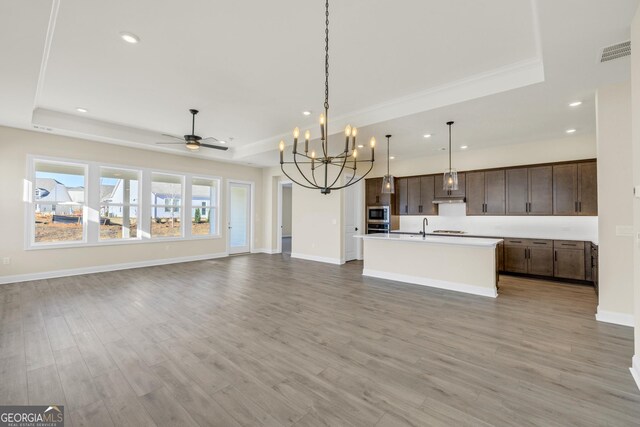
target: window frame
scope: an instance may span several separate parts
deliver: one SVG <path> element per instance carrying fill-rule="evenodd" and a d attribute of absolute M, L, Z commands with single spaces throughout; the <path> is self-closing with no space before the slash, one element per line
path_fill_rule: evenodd
<path fill-rule="evenodd" d="M 192 235 L 192 227 L 189 227 L 190 236 L 194 239 L 219 238 L 221 237 L 221 233 L 220 228 L 221 224 L 220 219 L 220 197 L 222 182 L 221 178 L 201 175 L 192 175 L 189 185 L 189 197 L 190 207 L 188 204 L 189 214 L 189 223 L 191 224 L 192 219 L 191 217 L 193 208 L 194 209 L 199 207 L 193 204 L 193 179 L 202 180 L 208 180 L 215 183 L 216 192 L 215 197 L 211 197 L 211 205 L 203 206 L 209 211 L 213 209 L 215 215 L 215 233 L 211 233 L 204 235 Z M 203 205 L 198 208 L 202 209 Z"/>
<path fill-rule="evenodd" d="M 151 177 L 153 173 L 181 176 L 182 182 L 182 200 L 191 200 L 191 186 L 192 178 L 204 179 L 216 181 L 218 190 L 215 200 L 218 212 L 222 208 L 220 204 L 221 198 L 220 190 L 224 179 L 218 176 L 158 168 L 141 167 L 134 164 L 116 164 L 105 162 L 93 161 L 28 154 L 26 167 L 27 175 L 23 183 L 23 202 L 25 206 L 24 243 L 24 250 L 37 250 L 143 244 L 161 242 L 189 241 L 207 239 L 219 239 L 223 237 L 220 229 L 221 225 L 220 214 L 216 218 L 216 227 L 217 233 L 206 235 L 191 235 L 191 227 L 186 227 L 184 217 L 186 211 L 184 201 L 181 207 L 181 235 L 174 237 L 151 237 Z M 35 166 L 36 162 L 50 162 L 83 167 L 85 171 L 85 189 L 83 209 L 83 241 L 40 243 L 35 243 Z M 99 196 L 100 186 L 100 168 L 118 169 L 139 171 L 138 228 L 138 234 L 137 238 L 117 239 L 100 239 L 99 217 L 101 205 Z"/>
<path fill-rule="evenodd" d="M 172 241 L 178 239 L 183 239 L 187 238 L 185 231 L 186 228 L 184 224 L 184 203 L 186 192 L 186 188 L 187 182 L 186 175 L 173 173 L 162 172 L 152 168 L 149 176 L 150 184 L 148 191 L 148 196 L 151 197 L 152 191 L 153 175 L 167 175 L 179 178 L 181 187 L 180 192 L 180 200 L 183 202 L 179 205 L 172 204 L 168 205 L 165 202 L 169 200 L 172 201 L 176 199 L 174 197 L 165 199 L 163 204 L 154 203 L 149 199 L 149 229 L 148 231 L 149 239 L 153 241 Z M 178 209 L 177 216 L 172 216 L 172 218 L 178 218 L 179 222 L 180 234 L 177 236 L 166 236 L 154 237 L 152 233 L 152 214 L 156 208 L 162 209 L 162 213 L 167 213 L 167 205 L 173 211 L 172 214 L 175 214 L 175 210 Z"/>
<path fill-rule="evenodd" d="M 111 239 L 102 239 L 100 235 L 100 229 L 98 233 L 98 241 L 101 243 L 107 241 L 134 241 L 142 239 L 142 227 L 140 215 L 141 211 L 142 174 L 142 169 L 119 167 L 115 167 L 98 164 L 97 167 L 99 176 L 98 189 L 97 189 L 99 197 L 101 194 L 101 185 L 100 181 L 102 178 L 102 170 L 105 169 L 118 170 L 135 173 L 137 177 L 138 186 L 137 203 L 132 204 L 131 202 L 124 202 L 124 195 L 123 198 L 123 203 L 104 202 L 99 199 L 98 219 L 100 222 L 100 213 L 103 206 L 107 208 L 112 207 L 119 207 L 123 208 L 127 207 L 131 210 L 132 207 L 136 207 L 138 216 L 137 218 L 136 237 L 131 237 L 125 238 L 123 237 Z"/>
<path fill-rule="evenodd" d="M 25 185 L 23 198 L 27 206 L 25 210 L 27 218 L 26 235 L 26 243 L 28 248 L 33 249 L 47 249 L 61 247 L 74 247 L 83 246 L 88 243 L 88 228 L 89 222 L 88 215 L 89 211 L 88 206 L 88 198 L 89 166 L 85 163 L 72 160 L 43 157 L 34 157 L 29 160 L 28 171 L 29 177 L 24 184 Z M 37 203 L 35 196 L 36 189 L 36 164 L 38 162 L 78 167 L 83 169 L 84 187 L 84 201 L 82 205 L 82 240 L 47 242 L 36 242 L 35 206 Z M 55 203 L 50 204 L 55 205 Z"/>

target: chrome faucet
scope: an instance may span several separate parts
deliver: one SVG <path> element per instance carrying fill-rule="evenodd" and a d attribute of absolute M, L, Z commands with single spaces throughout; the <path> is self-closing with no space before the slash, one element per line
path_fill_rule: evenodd
<path fill-rule="evenodd" d="M 423 218 L 422 227 L 422 231 L 421 233 L 424 239 L 426 236 L 426 228 L 428 225 L 428 218 L 426 217 Z"/>

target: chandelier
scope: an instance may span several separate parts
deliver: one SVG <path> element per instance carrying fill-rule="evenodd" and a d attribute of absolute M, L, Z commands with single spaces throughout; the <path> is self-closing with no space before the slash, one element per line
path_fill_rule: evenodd
<path fill-rule="evenodd" d="M 347 125 L 345 129 L 345 137 L 344 150 L 334 155 L 330 153 L 329 146 L 328 120 L 329 100 L 329 2 L 326 0 L 325 13 L 325 86 L 324 113 L 320 115 L 321 146 L 318 152 L 310 147 L 310 131 L 306 130 L 304 134 L 304 154 L 298 150 L 298 140 L 300 136 L 300 130 L 296 127 L 293 132 L 292 160 L 284 161 L 284 155 L 285 143 L 282 139 L 279 144 L 281 170 L 291 181 L 305 188 L 320 190 L 322 194 L 328 194 L 333 190 L 338 190 L 357 183 L 365 177 L 372 170 L 375 158 L 375 148 L 376 140 L 372 137 L 369 144 L 371 152 L 370 159 L 363 160 L 356 144 L 357 128 Z M 285 170 L 285 165 L 294 165 L 301 178 L 296 179 Z M 365 163 L 369 167 L 364 174 L 357 176 L 356 172 L 359 163 Z M 340 179 L 345 171 L 351 171 L 351 176 L 344 181 Z"/>

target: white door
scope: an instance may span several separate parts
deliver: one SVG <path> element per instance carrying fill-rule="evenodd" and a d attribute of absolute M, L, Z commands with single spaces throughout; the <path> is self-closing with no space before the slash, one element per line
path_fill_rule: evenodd
<path fill-rule="evenodd" d="M 250 252 L 251 232 L 251 185 L 246 183 L 230 182 L 228 195 L 229 205 L 229 253 L 233 254 Z"/>
<path fill-rule="evenodd" d="M 344 189 L 344 240 L 345 262 L 357 259 L 358 258 L 357 249 L 357 242 L 354 236 L 358 234 L 358 213 L 357 204 L 359 199 L 357 185 L 353 185 Z"/>

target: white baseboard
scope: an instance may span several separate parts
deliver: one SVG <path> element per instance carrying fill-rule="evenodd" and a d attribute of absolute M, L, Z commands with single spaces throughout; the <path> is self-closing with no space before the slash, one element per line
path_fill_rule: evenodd
<path fill-rule="evenodd" d="M 298 253 L 291 253 L 291 258 L 313 261 L 332 264 L 338 265 L 342 265 L 343 263 L 340 258 L 320 257 L 321 256 L 310 255 Z"/>
<path fill-rule="evenodd" d="M 640 356 L 638 355 L 634 355 L 632 359 L 632 366 L 630 369 L 632 375 L 639 389 L 640 389 Z"/>
<path fill-rule="evenodd" d="M 598 306 L 597 312 L 595 316 L 597 321 L 603 322 L 626 326 L 634 327 L 635 325 L 634 316 L 631 314 L 603 310 Z"/>
<path fill-rule="evenodd" d="M 421 277 L 380 271 L 368 269 L 363 269 L 363 276 L 373 277 L 378 278 L 420 285 L 459 292 L 488 297 L 496 298 L 498 294 L 496 289 L 487 288 L 474 285 L 439 280 L 429 279 Z"/>
<path fill-rule="evenodd" d="M 259 253 L 274 254 L 278 253 L 276 249 L 259 248 L 251 250 L 251 253 Z"/>
<path fill-rule="evenodd" d="M 230 254 L 226 253 L 219 253 L 180 257 L 158 259 L 127 263 L 113 264 L 51 271 L 7 276 L 0 276 L 0 284 L 5 284 L 37 280 L 88 274 L 153 266 L 178 263 L 197 261 L 227 257 Z"/>

